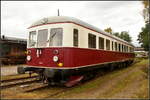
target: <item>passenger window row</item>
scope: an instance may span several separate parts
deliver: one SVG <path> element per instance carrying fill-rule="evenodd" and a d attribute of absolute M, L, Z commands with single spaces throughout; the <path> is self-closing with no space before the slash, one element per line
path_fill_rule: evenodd
<path fill-rule="evenodd" d="M 117 43 L 119 42 L 110 41 L 109 39 L 105 39 L 102 37 L 98 37 L 98 49 L 108 50 L 122 52 L 133 52 L 134 51 L 133 48 L 123 44 Z M 88 33 L 88 48 L 96 48 L 96 35 L 92 34 L 93 33 Z M 73 31 L 73 46 L 78 47 L 78 31 L 79 30 L 75 29 Z"/>

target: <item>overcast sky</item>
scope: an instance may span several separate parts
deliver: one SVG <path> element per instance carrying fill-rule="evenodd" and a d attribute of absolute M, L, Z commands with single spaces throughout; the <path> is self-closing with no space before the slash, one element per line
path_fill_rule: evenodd
<path fill-rule="evenodd" d="M 27 28 L 34 22 L 42 18 L 52 16 L 57 16 L 57 9 L 60 9 L 60 15 L 63 16 L 69 16 L 77 18 L 95 26 L 103 30 L 106 28 L 110 27 L 112 28 L 114 32 L 129 31 L 130 36 L 131 36 L 133 41 L 132 42 L 135 46 L 139 46 L 137 39 L 137 37 L 141 29 L 144 25 L 144 20 L 142 14 L 143 6 L 141 2 L 142 1 L 48 1 L 19 1 L 1 1 L 1 34 L 7 36 L 23 38 L 27 38 Z"/>

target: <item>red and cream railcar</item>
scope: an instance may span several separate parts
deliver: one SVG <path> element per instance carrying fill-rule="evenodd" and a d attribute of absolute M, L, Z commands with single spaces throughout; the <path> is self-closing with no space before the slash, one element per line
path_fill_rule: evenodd
<path fill-rule="evenodd" d="M 72 84 L 74 83 L 73 80 L 77 81 L 82 79 L 85 73 L 104 66 L 109 64 L 110 68 L 111 66 L 110 65 L 114 65 L 113 68 L 117 64 L 125 63 L 128 64 L 132 62 L 134 58 L 134 54 L 133 52 L 134 46 L 131 44 L 123 40 L 103 31 L 93 26 L 75 18 L 63 16 L 55 16 L 53 17 L 45 18 L 38 21 L 32 24 L 28 29 L 29 33 L 29 37 L 27 45 L 27 52 L 28 50 L 27 59 L 27 65 L 26 70 L 30 70 L 28 69 L 35 70 L 40 70 L 42 74 L 49 82 L 63 82 L 67 84 L 70 82 Z"/>

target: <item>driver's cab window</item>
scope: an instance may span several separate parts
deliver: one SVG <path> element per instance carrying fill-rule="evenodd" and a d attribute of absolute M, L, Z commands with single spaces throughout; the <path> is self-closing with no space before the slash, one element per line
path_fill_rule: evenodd
<path fill-rule="evenodd" d="M 29 32 L 29 47 L 35 47 L 36 43 L 36 31 L 33 31 Z"/>
<path fill-rule="evenodd" d="M 49 42 L 50 40 L 49 45 L 52 46 L 62 46 L 63 33 L 62 35 L 63 31 L 63 29 L 61 28 L 52 28 L 50 31 L 50 35 Z"/>
<path fill-rule="evenodd" d="M 47 45 L 47 41 L 48 33 L 48 29 L 41 29 L 43 30 L 38 30 L 37 44 L 38 47 L 46 47 Z"/>

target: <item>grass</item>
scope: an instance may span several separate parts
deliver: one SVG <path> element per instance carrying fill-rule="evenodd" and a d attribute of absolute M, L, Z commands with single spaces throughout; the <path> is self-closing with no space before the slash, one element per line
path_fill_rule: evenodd
<path fill-rule="evenodd" d="M 142 60 L 142 61 L 138 59 L 135 60 L 139 62 L 140 63 L 137 63 L 127 68 L 119 70 L 116 70 L 107 74 L 96 79 L 87 83 L 72 89 L 72 90 L 69 91 L 64 93 L 57 96 L 55 97 L 58 98 L 63 97 L 63 99 L 66 95 L 66 97 L 72 94 L 72 95 L 75 94 L 79 94 L 83 92 L 90 91 L 100 87 L 102 84 L 103 83 L 108 81 L 108 79 L 110 80 L 114 78 L 115 78 L 123 73 L 125 73 L 131 70 L 136 67 L 140 67 L 148 63 L 148 60 Z M 106 96 L 110 96 L 114 95 L 114 94 L 119 92 L 129 84 L 133 79 L 142 74 L 142 72 L 140 71 L 136 72 L 135 72 L 129 75 L 125 79 L 121 80 L 118 84 L 116 84 L 115 88 L 112 89 L 111 94 L 108 90 L 108 93 L 106 93 Z"/>
<path fill-rule="evenodd" d="M 87 88 L 90 92 L 90 89 L 94 89 L 99 87 L 103 82 L 109 80 L 107 79 L 111 79 L 117 76 L 123 72 L 121 71 L 118 73 L 117 74 L 115 70 L 114 72 L 108 74 L 98 78 L 94 80 L 90 81 L 85 84 L 81 84 L 81 85 L 77 87 L 72 89 L 73 90 L 68 91 L 69 95 L 70 94 L 74 93 L 73 94 L 84 92 L 87 91 Z M 64 93 L 67 94 L 67 93 L 68 92 Z M 62 96 L 61 94 L 60 96 Z M 113 75 L 110 75 L 111 74 Z"/>
<path fill-rule="evenodd" d="M 140 70 L 138 70 L 130 74 L 125 78 L 121 80 L 110 90 L 103 95 L 105 96 L 103 97 L 108 98 L 114 95 L 115 94 L 120 92 L 126 87 L 130 84 L 136 79 L 142 75 L 143 75 L 142 71 Z M 144 78 L 144 81 L 142 85 L 140 88 L 140 92 L 137 94 L 137 98 L 147 98 L 148 96 L 148 91 L 144 91 L 147 90 L 148 90 L 148 85 L 145 81 L 146 81 Z M 145 68 L 148 64 L 148 60 L 144 60 L 139 63 L 131 67 L 138 67 Z M 134 95 L 133 98 L 135 98 Z"/>
<path fill-rule="evenodd" d="M 123 79 L 121 80 L 116 84 L 115 83 L 115 87 L 114 85 L 112 89 L 111 87 L 111 90 L 107 91 L 105 91 L 107 92 L 103 94 L 103 97 L 106 98 L 112 97 L 113 95 L 120 92 L 127 86 L 136 78 L 141 75 L 141 74 L 140 70 L 139 72 L 134 72 L 130 74 Z M 99 98 L 101 97 L 96 97 Z"/>
<path fill-rule="evenodd" d="M 142 83 L 142 85 L 141 85 L 138 93 L 133 96 L 133 98 L 145 98 L 145 99 L 149 97 L 148 95 L 149 93 L 148 92 L 149 90 L 149 86 L 148 88 L 149 84 L 148 80 L 144 80 Z"/>
<path fill-rule="evenodd" d="M 149 79 L 148 78 L 148 70 L 150 70 L 150 66 L 149 68 L 148 65 L 147 66 L 143 66 L 141 69 L 144 73 L 145 78 Z M 147 61 L 147 63 L 148 63 L 148 62 Z"/>

